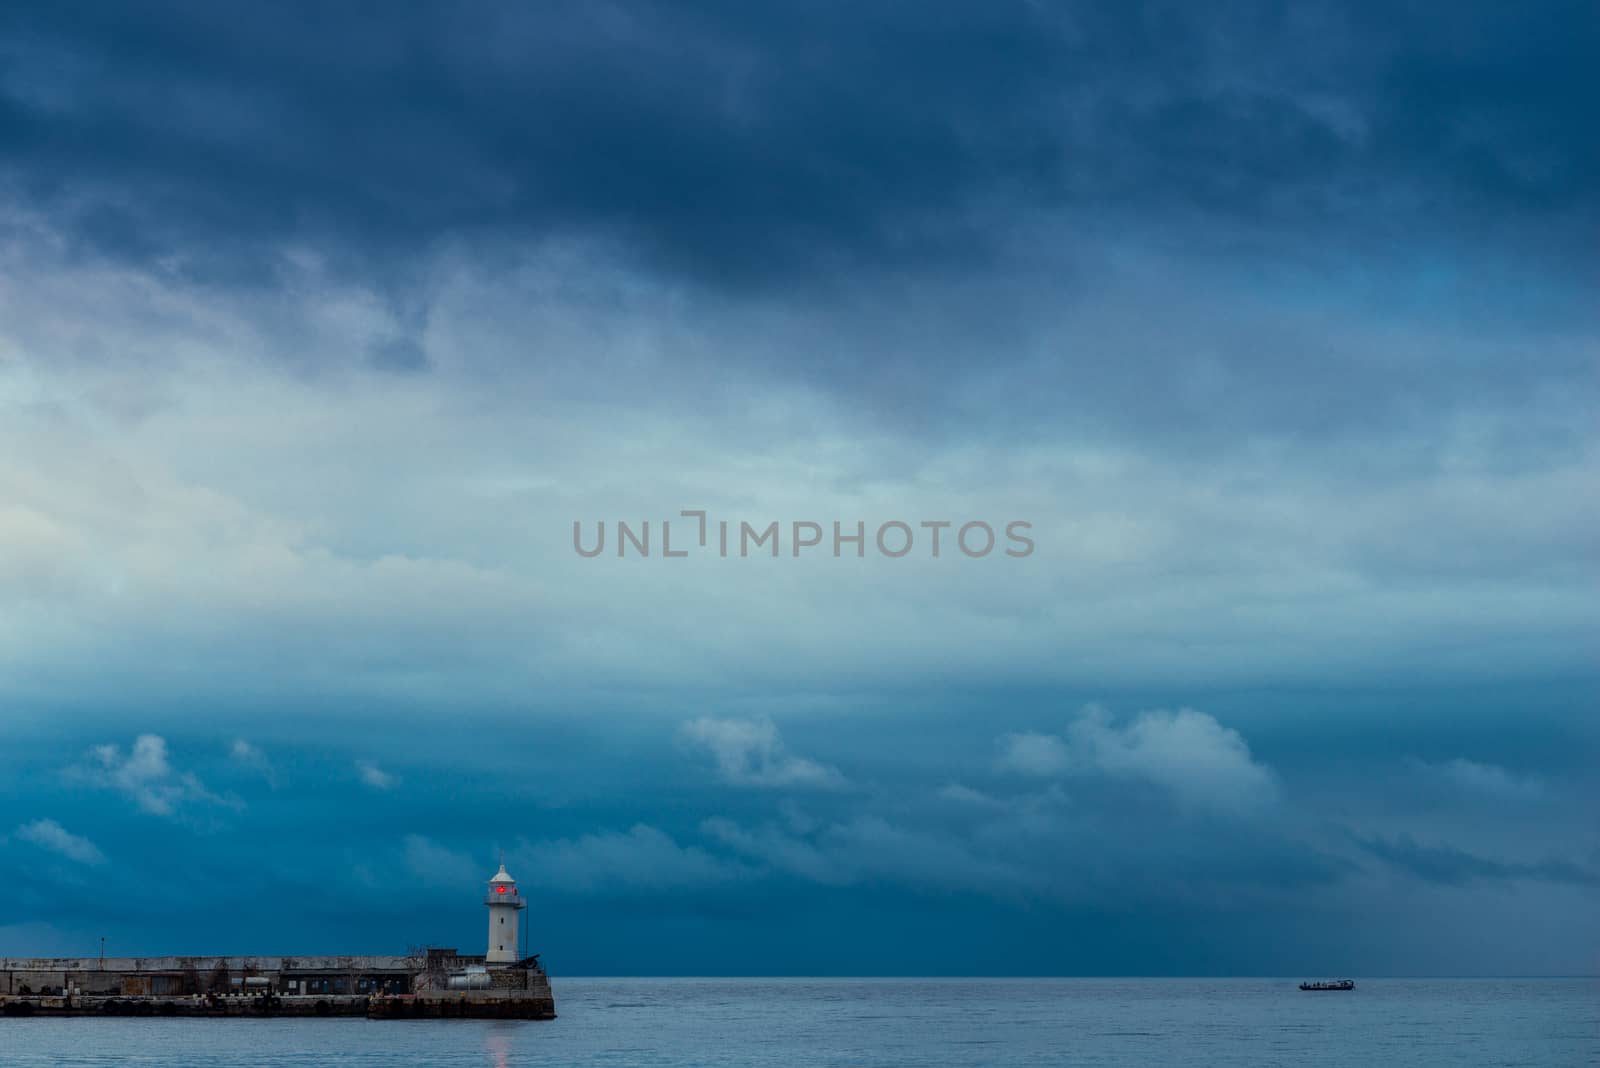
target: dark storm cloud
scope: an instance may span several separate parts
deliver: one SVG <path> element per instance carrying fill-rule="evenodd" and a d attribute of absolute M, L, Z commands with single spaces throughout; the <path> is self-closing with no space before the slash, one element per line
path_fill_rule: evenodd
<path fill-rule="evenodd" d="M 481 883 L 494 869 L 500 849 L 535 904 L 530 914 L 532 947 L 561 962 L 562 974 L 664 967 L 689 974 L 954 969 L 1002 974 L 1031 970 L 1278 974 L 1331 940 L 1369 937 L 1396 899 L 1352 886 L 1357 867 L 1300 835 L 1291 823 L 1178 818 L 1160 805 L 1121 806 L 1074 783 L 1071 797 L 1010 798 L 1008 809 L 937 795 L 928 788 L 958 768 L 980 772 L 987 754 L 944 750 L 945 767 L 914 772 L 886 758 L 884 746 L 863 746 L 864 726 L 813 732 L 833 745 L 817 750 L 796 733 L 791 749 L 831 761 L 877 749 L 876 765 L 899 775 L 897 784 L 873 784 L 867 761 L 855 790 L 778 791 L 723 780 L 664 729 L 628 745 L 597 745 L 604 729 L 551 730 L 549 724 L 503 732 L 491 767 L 457 720 L 413 725 L 389 738 L 338 728 L 330 720 L 308 741 L 263 741 L 250 748 L 279 771 L 267 783 L 209 726 L 167 740 L 173 769 L 189 769 L 245 803 L 220 809 L 220 825 L 205 828 L 57 771 L 80 759 L 83 722 L 52 723 L 52 740 L 0 753 L 0 802 L 13 816 L 0 826 L 0 933 L 19 955 L 49 944 L 94 946 L 102 934 L 127 953 L 239 951 L 305 942 L 359 952 L 391 952 L 424 941 L 471 946 L 481 939 Z M 1553 895 L 1590 885 L 1557 867 L 1431 859 L 1429 902 L 1469 900 L 1480 915 L 1503 915 L 1498 879 L 1521 879 L 1518 892 Z M 47 817 L 101 845 L 107 861 L 89 870 L 22 838 L 15 825 Z M 359 756 L 372 754 L 402 780 L 389 792 L 364 787 L 354 773 Z M 1358 957 L 1365 969 L 1426 968 L 1446 949 L 1390 958 L 1364 948 Z M 786 932 L 828 930 L 828 958 L 816 961 Z M 1480 938 L 1473 963 L 1482 973 L 1518 957 Z M 1457 932 L 1436 929 L 1426 907 L 1410 901 L 1413 935 L 1418 925 L 1453 946 Z M 1414 849 L 1409 840 L 1370 836 L 1371 843 Z M 903 930 L 885 930 L 880 910 L 902 918 Z M 1549 942 L 1535 947 L 1550 962 L 1563 959 Z"/>
<path fill-rule="evenodd" d="M 1375 913 L 1431 931 L 1409 968 L 1454 968 L 1510 894 L 1563 930 L 1527 942 L 1514 930 L 1465 970 L 1570 969 L 1600 862 L 1592 846 L 1593 674 L 1594 307 L 1596 20 L 1586 5 L 971 4 L 69 4 L 0 7 L 0 603 L 0 703 L 53 737 L 0 744 L 0 922 L 49 923 L 79 947 L 106 933 L 90 887 L 149 951 L 241 949 L 186 940 L 246 915 L 245 942 L 393 951 L 396 930 L 468 946 L 481 935 L 476 897 L 501 845 L 551 900 L 549 958 L 599 970 L 863 970 L 990 969 L 1298 970 L 1310 945 L 1376 944 Z M 1027 518 L 1041 535 L 1026 570 L 820 560 L 815 570 L 579 560 L 567 540 L 573 518 L 670 517 L 689 506 L 742 518 Z M 1125 713 L 1073 734 L 1064 710 L 1109 694 Z M 1216 721 L 1197 735 L 1184 717 L 1132 715 L 1197 701 Z M 690 728 L 770 714 L 785 731 Z M 1465 939 L 1436 904 L 1461 903 Z"/>
<path fill-rule="evenodd" d="M 270 277 L 262 251 L 293 240 L 369 268 L 453 234 L 491 234 L 514 241 L 575 234 L 616 239 L 675 269 L 740 284 L 847 266 L 961 263 L 992 252 L 989 223 L 1027 209 L 1217 216 L 1273 226 L 1338 224 L 1405 240 L 1430 227 L 1472 225 L 1498 240 L 1531 240 L 1500 225 L 1515 210 L 1521 231 L 1544 221 L 1593 226 L 1597 150 L 1581 103 L 1600 94 L 1594 15 L 1584 3 L 1543 6 L 1536 15 L 1491 4 L 1280 11 L 1248 4 L 1204 12 L 1186 5 L 618 4 L 228 7 L 173 3 L 143 6 L 12 4 L 1 18 L 0 132 L 12 194 L 62 227 L 82 248 L 150 262 L 173 256 L 190 275 L 224 281 Z M 1538 239 L 1581 250 L 1577 234 Z"/>
<path fill-rule="evenodd" d="M 1582 866 L 1563 859 L 1549 859 L 1533 863 L 1497 860 L 1450 846 L 1428 846 L 1419 843 L 1408 835 L 1403 834 L 1390 838 L 1377 837 L 1358 840 L 1359 844 L 1376 858 L 1426 881 L 1451 885 L 1462 885 L 1481 880 L 1532 880 L 1588 886 L 1600 884 L 1600 876 Z"/>

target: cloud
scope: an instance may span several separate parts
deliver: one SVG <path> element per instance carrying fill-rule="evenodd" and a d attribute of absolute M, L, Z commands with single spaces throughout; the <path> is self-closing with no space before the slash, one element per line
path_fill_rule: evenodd
<path fill-rule="evenodd" d="M 711 817 L 701 822 L 701 831 L 726 847 L 771 868 L 815 882 L 830 885 L 843 885 L 852 881 L 851 875 L 839 865 L 836 859 L 825 854 L 819 847 L 798 834 L 769 825 L 751 831 L 732 820 L 721 817 Z"/>
<path fill-rule="evenodd" d="M 1505 801 L 1528 801 L 1545 797 L 1546 785 L 1540 777 L 1530 775 L 1524 776 L 1516 775 L 1499 765 L 1479 763 L 1462 758 L 1457 758 L 1443 763 L 1412 762 L 1412 766 L 1424 777 L 1467 793 Z"/>
<path fill-rule="evenodd" d="M 936 791 L 935 796 L 943 800 L 957 804 L 986 808 L 1000 807 L 1004 804 L 990 795 L 961 783 L 949 783 L 942 786 Z"/>
<path fill-rule="evenodd" d="M 1144 711 L 1121 723 L 1104 709 L 1093 705 L 1085 707 L 1060 735 L 1031 732 L 1004 735 L 998 740 L 1000 768 L 1029 776 L 1092 775 L 1159 785 L 1183 806 L 1243 814 L 1276 800 L 1278 783 L 1272 771 L 1252 758 L 1248 745 L 1237 731 L 1222 726 L 1212 716 L 1190 709 Z"/>
<path fill-rule="evenodd" d="M 435 372 L 397 377 L 347 360 L 397 317 L 374 290 L 304 268 L 293 294 L 269 301 L 205 292 L 174 279 L 0 259 L 0 450 L 33 458 L 0 471 L 0 542 L 18 531 L 25 558 L 0 558 L 0 688 L 13 696 L 205 693 L 340 694 L 385 699 L 434 693 L 481 705 L 521 692 L 590 689 L 602 672 L 623 686 L 693 687 L 715 677 L 754 687 L 835 691 L 946 678 L 958 684 L 1141 684 L 1180 694 L 1209 683 L 1338 685 L 1357 675 L 1458 682 L 1503 670 L 1469 649 L 1495 645 L 1526 675 L 1585 671 L 1596 626 L 1585 512 L 1597 456 L 1586 378 L 1530 403 L 1584 348 L 1577 333 L 1539 347 L 1550 368 L 1498 360 L 1500 340 L 1426 320 L 1379 328 L 1350 303 L 1331 326 L 1323 310 L 1168 263 L 1153 278 L 1105 275 L 1093 325 L 1053 307 L 1019 308 L 1015 326 L 1051 349 L 1128 353 L 1142 380 L 1170 381 L 1168 331 L 1137 312 L 1158 303 L 1214 362 L 1220 406 L 1142 389 L 1091 367 L 982 364 L 991 384 L 1029 383 L 993 409 L 975 400 L 961 346 L 940 340 L 983 309 L 960 281 L 918 300 L 936 315 L 923 356 L 949 377 L 898 366 L 922 339 L 886 340 L 874 313 L 735 308 L 624 275 L 608 260 L 533 253 L 518 271 L 495 275 L 464 257 L 423 262 Z M 659 519 L 710 497 L 732 517 L 1012 515 L 1025 500 L 1042 549 L 1013 568 L 953 559 L 738 566 L 736 561 L 577 562 L 569 534 L 574 516 L 641 515 Z M 854 372 L 800 358 L 843 347 L 885 382 L 926 379 L 929 427 L 909 425 Z M 1285 336 L 1318 335 L 1328 351 L 1290 370 L 1265 360 L 1244 319 Z M 1423 341 L 1485 377 L 1414 373 L 1390 389 L 1393 368 L 1432 369 L 1416 352 Z M 342 462 L 290 483 L 282 473 L 326 454 Z M 519 337 L 551 353 L 549 365 L 518 366 Z M 387 477 L 398 464 L 435 488 L 428 498 Z M 1206 276 L 1205 296 L 1170 294 L 1177 274 Z M 130 352 L 127 362 L 72 359 L 77 350 Z M 1421 415 L 1374 429 L 1387 403 Z M 611 433 L 619 421 L 638 428 L 641 453 Z M 1412 524 L 1438 532 L 1423 554 L 1408 533 Z M 305 375 L 276 357 L 287 352 L 323 371 Z M 88 292 L 96 317 L 70 315 Z M 515 399 L 541 397 L 537 421 Z M 1285 413 L 1312 402 L 1321 421 Z M 676 611 L 684 626 L 651 627 Z M 1308 389 L 1304 374 L 1338 379 Z"/>
<path fill-rule="evenodd" d="M 405 863 L 411 874 L 424 883 L 441 886 L 458 886 L 486 877 L 468 854 L 455 851 L 418 834 L 407 834 L 403 840 Z"/>
<path fill-rule="evenodd" d="M 649 890 L 679 890 L 712 886 L 743 877 L 746 873 L 738 866 L 714 857 L 698 847 L 680 845 L 671 836 L 654 827 L 639 822 L 625 832 L 598 832 L 579 836 L 523 843 L 512 855 L 525 883 L 572 893 Z"/>
<path fill-rule="evenodd" d="M 1277 797 L 1277 781 L 1271 770 L 1254 760 L 1242 735 L 1206 714 L 1190 709 L 1145 711 L 1120 727 L 1105 710 L 1090 706 L 1066 730 L 1071 749 L 1092 766 L 1111 776 L 1144 780 L 1165 787 L 1184 804 L 1242 811 L 1270 802 Z"/>
<path fill-rule="evenodd" d="M 124 760 L 117 745 L 107 744 L 94 747 L 93 755 L 120 786 L 133 787 L 168 777 L 171 773 L 164 739 L 159 736 L 146 734 L 137 738 L 128 756 Z"/>
<path fill-rule="evenodd" d="M 234 740 L 229 749 L 229 759 L 237 765 L 255 772 L 265 779 L 269 785 L 275 788 L 276 784 L 275 770 L 264 752 L 257 746 L 241 738 Z"/>
<path fill-rule="evenodd" d="M 88 764 L 68 769 L 67 778 L 121 791 L 135 800 L 140 809 L 153 815 L 172 816 L 186 803 L 200 802 L 243 807 L 237 799 L 223 797 L 211 792 L 194 773 L 180 771 L 171 766 L 166 740 L 159 735 L 143 734 L 136 738 L 130 750 L 125 753 L 118 744 L 103 744 L 92 747 Z"/>
<path fill-rule="evenodd" d="M 964 890 L 1002 897 L 1014 897 L 1020 890 L 1044 885 L 1021 865 L 977 854 L 959 836 L 898 825 L 879 815 L 863 814 L 820 827 L 809 835 L 767 824 L 751 829 L 722 816 L 704 820 L 701 831 L 747 858 L 761 863 L 766 869 L 825 885 L 887 884 L 923 890 Z"/>
<path fill-rule="evenodd" d="M 49 819 L 41 819 L 17 828 L 15 835 L 19 838 L 83 864 L 98 865 L 105 863 L 106 859 L 101 850 L 89 839 L 68 832 L 56 821 Z"/>
<path fill-rule="evenodd" d="M 1055 735 L 1032 732 L 1007 733 L 998 740 L 999 751 L 998 764 L 1003 769 L 1031 776 L 1050 777 L 1060 775 L 1071 767 L 1072 755 L 1063 739 Z"/>
<path fill-rule="evenodd" d="M 172 751 L 115 749 L 80 770 L 108 806 L 187 815 L 217 782 L 253 782 L 255 744 L 224 759 L 229 740 L 279 715 L 272 762 L 306 791 L 335 752 L 328 797 L 259 806 L 288 867 L 338 865 L 293 821 L 328 805 L 356 804 L 376 873 L 400 867 L 401 836 L 550 802 L 542 847 L 571 884 L 644 887 L 643 855 L 688 887 L 740 881 L 951 886 L 962 865 L 1071 901 L 1208 900 L 1218 911 L 1142 940 L 1159 967 L 1223 931 L 1252 886 L 1316 905 L 1324 820 L 1454 843 L 1470 857 L 1581 857 L 1589 844 L 1596 638 L 1596 253 L 1595 22 L 1578 0 L 1526 17 L 1508 5 L 1469 0 L 1450 17 L 1314 0 L 1285 14 L 1158 5 L 873 5 L 409 4 L 382 24 L 332 10 L 308 36 L 281 7 L 244 13 L 154 0 L 133 21 L 106 8 L 16 0 L 0 20 L 0 654 L 0 707 L 50 709 L 73 760 L 112 716 L 167 732 Z M 730 520 L 1029 519 L 1040 550 L 1028 560 L 882 559 L 661 560 L 660 520 L 701 505 Z M 138 818 L 148 870 L 258 865 L 259 834 L 189 846 Z M 659 786 L 684 780 L 684 756 L 646 750 L 663 708 L 715 782 L 719 807 L 687 814 Z M 1060 693 L 1151 694 L 1129 712 L 1212 693 L 1211 717 L 1177 710 L 1048 725 Z M 654 560 L 576 559 L 571 522 L 652 520 Z M 0 791 L 71 822 L 83 799 L 41 797 L 18 762 L 32 730 L 0 747 Z M 828 892 L 804 907 L 867 915 L 873 895 Z M 52 897 L 29 873 L 0 872 L 25 909 Z M 162 886 L 147 916 L 186 913 L 191 888 Z M 367 748 L 373 721 L 426 753 Z M 1444 754 L 1397 784 L 1392 753 Z M 1195 813 L 1265 813 L 1251 822 L 1172 818 L 1174 802 Z M 450 871 L 448 838 L 407 847 Z M 1396 899 L 1336 903 L 1360 913 L 1412 908 Z M 1478 917 L 1502 915 L 1504 886 L 1489 885 Z M 1475 870 L 1460 858 L 1422 856 L 1428 871 Z M 1329 927 L 1284 924 L 1297 950 Z M 791 794 L 815 811 L 772 813 Z"/>
<path fill-rule="evenodd" d="M 734 785 L 758 787 L 800 787 L 836 789 L 847 785 L 844 777 L 835 769 L 787 752 L 775 725 L 769 720 L 747 719 L 721 719 L 703 717 L 684 724 L 680 732 L 689 741 L 713 753 L 721 779 Z"/>
<path fill-rule="evenodd" d="M 19 202 L 60 217 L 74 247 L 216 279 L 270 280 L 276 245 L 315 245 L 376 271 L 457 235 L 499 233 L 520 244 L 599 233 L 676 272 L 737 287 L 984 259 L 1004 247 L 999 221 L 1066 208 L 1101 218 L 1134 211 L 1170 218 L 1216 215 L 1244 228 L 1262 216 L 1337 236 L 1341 227 L 1383 231 L 1412 213 L 1416 230 L 1437 230 L 1474 215 L 1584 216 L 1595 206 L 1581 100 L 1597 95 L 1584 5 L 1557 5 L 1534 26 L 1483 0 L 1454 6 L 1449 47 L 1438 46 L 1433 23 L 1348 5 L 1311 4 L 1283 17 L 1199 12 L 1163 4 L 946 6 L 906 19 L 849 4 L 721 5 L 691 12 L 634 3 L 556 8 L 422 3 L 396 10 L 380 31 L 348 12 L 327 11 L 314 41 L 294 31 L 291 14 L 266 6 L 224 20 L 182 4 L 153 4 L 142 18 L 149 45 L 127 48 L 128 27 L 111 14 L 67 16 L 45 3 L 14 4 L 5 24 L 14 46 L 1 99 L 11 145 L 4 171 Z M 535 108 L 563 118 L 547 125 L 522 121 Z M 219 88 L 216 63 L 232 72 Z"/>
<path fill-rule="evenodd" d="M 384 771 L 374 761 L 362 760 L 356 763 L 359 780 L 365 785 L 375 790 L 386 791 L 391 789 L 398 784 L 399 780 L 396 776 Z"/>
<path fill-rule="evenodd" d="M 1371 855 L 1424 881 L 1453 886 L 1464 886 L 1479 880 L 1527 880 L 1587 886 L 1600 885 L 1600 874 L 1565 859 L 1549 859 L 1533 862 L 1499 860 L 1448 845 L 1423 845 L 1408 834 L 1400 834 L 1392 837 L 1356 837 L 1357 843 Z"/>

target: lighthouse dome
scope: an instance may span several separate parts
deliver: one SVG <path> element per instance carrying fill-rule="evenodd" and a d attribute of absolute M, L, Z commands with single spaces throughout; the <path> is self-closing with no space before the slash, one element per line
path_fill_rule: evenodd
<path fill-rule="evenodd" d="M 502 862 L 496 875 L 489 881 L 491 885 L 496 884 L 510 884 L 516 882 L 508 873 L 504 863 Z"/>

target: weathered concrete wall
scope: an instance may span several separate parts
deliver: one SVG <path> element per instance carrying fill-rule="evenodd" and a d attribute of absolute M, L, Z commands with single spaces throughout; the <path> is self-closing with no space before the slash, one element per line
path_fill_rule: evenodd
<path fill-rule="evenodd" d="M 337 971 L 349 969 L 379 971 L 418 970 L 424 957 L 418 956 L 348 955 L 261 956 L 257 955 L 231 956 L 187 956 L 79 958 L 0 958 L 0 971 L 33 970 L 59 972 L 88 972 L 93 971 L 132 972 L 179 971 L 187 969 L 210 971 L 220 963 L 231 970 L 247 973 L 254 971 Z M 456 959 L 483 961 L 481 955 L 476 958 L 458 955 Z"/>
<path fill-rule="evenodd" d="M 449 976 L 471 966 L 483 966 L 484 956 L 462 956 L 450 950 L 433 950 L 423 955 L 391 956 L 280 956 L 97 958 L 0 958 L 0 995 L 79 993 L 86 995 L 133 997 L 171 997 L 268 991 L 281 994 L 351 995 L 396 994 L 447 988 Z M 491 968 L 487 976 L 492 989 L 529 991 L 541 984 L 548 996 L 548 982 L 541 969 Z"/>
<path fill-rule="evenodd" d="M 36 979 L 42 988 L 66 988 L 66 993 L 0 994 L 0 1017 L 129 1015 L 170 1017 L 215 1016 L 369 1016 L 382 1019 L 428 1018 L 432 1017 L 554 1019 L 555 1007 L 549 981 L 542 969 L 515 967 L 489 970 L 492 987 L 458 991 L 427 988 L 432 971 L 405 977 L 408 985 L 415 980 L 423 992 L 375 992 L 357 995 L 329 994 L 287 994 L 259 987 L 249 992 L 190 994 L 148 989 L 162 974 L 124 971 L 12 970 L 4 975 Z M 430 958 L 426 962 L 436 966 L 448 958 Z M 119 984 L 110 990 L 91 988 L 100 985 Z"/>
<path fill-rule="evenodd" d="M 78 989 L 85 994 L 117 994 L 129 996 L 174 996 L 249 989 L 251 979 L 264 980 L 268 990 L 300 989 L 354 994 L 396 989 L 396 984 L 408 990 L 413 978 L 427 966 L 438 967 L 441 961 L 417 956 L 344 956 L 312 955 L 293 957 L 275 956 L 100 958 L 0 958 L 0 994 Z M 441 960 L 452 964 L 464 958 L 446 957 Z"/>
<path fill-rule="evenodd" d="M 99 1016 L 188 1017 L 367 1016 L 372 999 L 367 997 L 291 997 L 230 995 L 216 998 L 126 998 L 58 997 L 0 998 L 0 1017 L 74 1017 Z"/>

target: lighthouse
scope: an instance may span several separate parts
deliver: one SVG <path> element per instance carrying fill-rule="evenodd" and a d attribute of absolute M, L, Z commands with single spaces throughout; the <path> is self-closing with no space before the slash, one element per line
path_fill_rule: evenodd
<path fill-rule="evenodd" d="M 518 959 L 518 936 L 519 912 L 527 906 L 520 896 L 513 877 L 508 875 L 503 859 L 498 872 L 489 882 L 485 901 L 489 914 L 488 943 L 486 961 L 490 965 L 515 963 Z"/>

